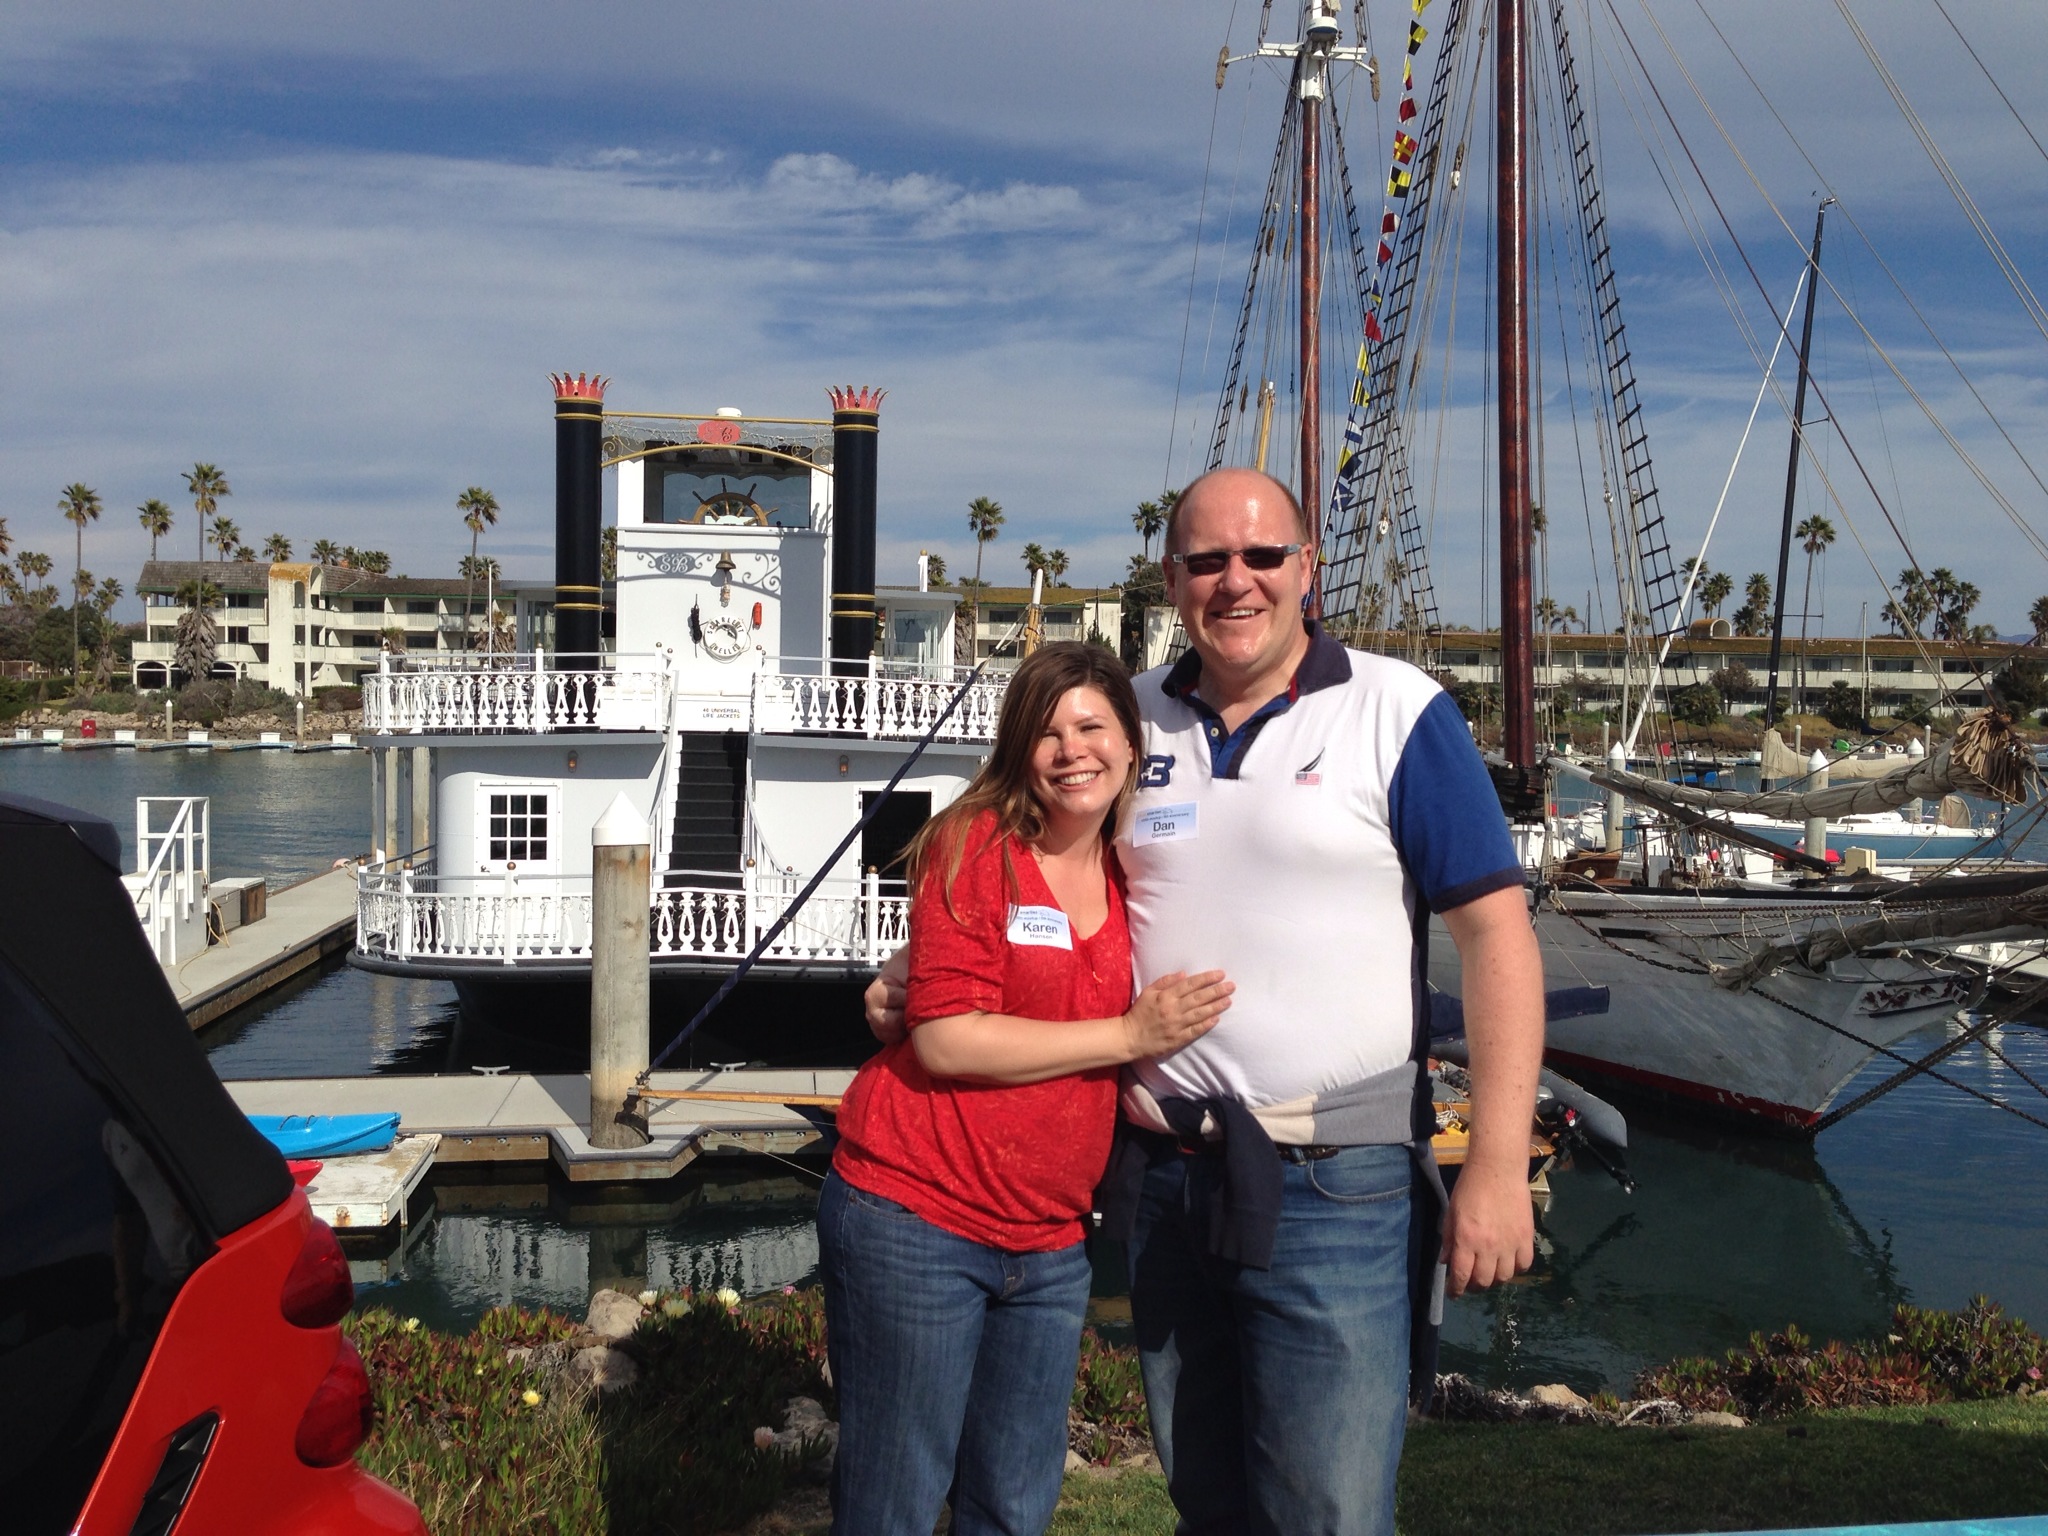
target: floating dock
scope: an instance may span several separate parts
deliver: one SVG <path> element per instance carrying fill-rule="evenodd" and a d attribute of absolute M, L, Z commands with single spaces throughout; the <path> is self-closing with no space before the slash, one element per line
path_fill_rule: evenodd
<path fill-rule="evenodd" d="M 258 998 L 299 973 L 352 946 L 356 919 L 356 875 L 353 866 L 329 871 L 268 895 L 263 920 L 233 929 L 191 959 L 163 968 L 189 1025 L 196 1030 Z"/>
<path fill-rule="evenodd" d="M 552 1166 L 574 1184 L 666 1181 L 702 1157 L 727 1155 L 784 1156 L 816 1149 L 826 1133 L 818 1122 L 787 1101 L 837 1098 L 852 1080 L 853 1069 L 794 1071 L 696 1069 L 653 1073 L 650 1088 L 744 1094 L 748 1101 L 646 1100 L 651 1138 L 646 1146 L 620 1151 L 595 1148 L 589 1143 L 589 1075 L 486 1073 L 230 1081 L 225 1086 L 245 1114 L 342 1114 L 398 1111 L 401 1140 L 438 1138 L 424 1161 L 406 1169 L 414 1189 L 433 1165 Z M 365 1160 L 332 1159 L 329 1167 Z"/>

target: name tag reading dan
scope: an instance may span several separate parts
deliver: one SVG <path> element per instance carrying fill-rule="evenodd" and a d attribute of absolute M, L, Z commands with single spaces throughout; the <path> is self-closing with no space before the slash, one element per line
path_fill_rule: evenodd
<path fill-rule="evenodd" d="M 1033 905 L 1011 906 L 1007 936 L 1010 944 L 1072 950 L 1072 936 L 1068 916 L 1058 908 Z"/>
<path fill-rule="evenodd" d="M 1138 808 L 1135 813 L 1132 836 L 1134 846 L 1145 846 L 1156 843 L 1194 839 L 1198 834 L 1197 805 L 1191 802 Z"/>

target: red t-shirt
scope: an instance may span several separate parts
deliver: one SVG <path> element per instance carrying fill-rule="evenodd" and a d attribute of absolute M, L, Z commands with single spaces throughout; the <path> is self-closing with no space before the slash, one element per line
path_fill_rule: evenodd
<path fill-rule="evenodd" d="M 1009 1252 L 1048 1251 L 1077 1242 L 1110 1148 L 1119 1069 L 1106 1066 L 1029 1085 L 997 1085 L 934 1077 L 923 1068 L 908 1035 L 862 1067 L 840 1104 L 835 1168 L 847 1183 L 902 1205 L 948 1232 Z M 909 939 L 908 1024 L 981 1011 L 1058 1023 L 1118 1016 L 1134 995 L 1128 927 L 1113 854 L 1108 859 L 1108 919 L 1087 938 L 1071 931 L 1028 847 L 1008 839 L 1014 897 L 990 813 L 972 823 L 948 910 L 943 859 L 935 859 L 913 901 Z"/>

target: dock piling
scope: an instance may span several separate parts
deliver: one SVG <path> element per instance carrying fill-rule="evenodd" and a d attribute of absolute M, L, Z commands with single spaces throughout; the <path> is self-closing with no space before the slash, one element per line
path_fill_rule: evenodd
<path fill-rule="evenodd" d="M 628 1097 L 649 1062 L 650 952 L 649 948 L 650 850 L 647 822 L 621 792 L 592 827 L 590 1143 L 599 1149 L 624 1150 L 648 1144 L 645 1119 L 628 1111 Z"/>
<path fill-rule="evenodd" d="M 1827 818 L 1823 816 L 1807 817 L 1805 832 L 1805 852 L 1812 858 L 1825 860 L 1827 855 Z M 1829 786 L 1830 775 L 1828 758 L 1822 750 L 1816 748 L 1809 761 L 1810 774 L 1805 787 L 1808 791 L 1823 790 Z"/>

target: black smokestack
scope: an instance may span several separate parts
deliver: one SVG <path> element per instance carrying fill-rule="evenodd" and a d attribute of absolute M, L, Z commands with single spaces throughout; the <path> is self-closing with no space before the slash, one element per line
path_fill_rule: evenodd
<path fill-rule="evenodd" d="M 590 666 L 599 653 L 602 612 L 601 563 L 601 453 L 604 377 L 562 374 L 550 376 L 554 385 L 557 454 L 555 652 L 558 659 Z"/>
<path fill-rule="evenodd" d="M 829 390 L 833 404 L 834 464 L 830 651 L 837 674 L 863 671 L 874 650 L 878 412 L 884 392 L 866 387 Z"/>

